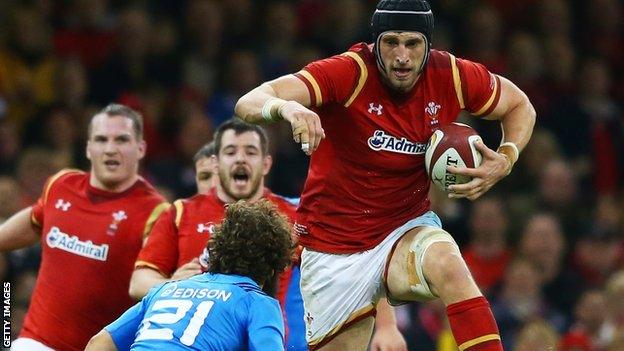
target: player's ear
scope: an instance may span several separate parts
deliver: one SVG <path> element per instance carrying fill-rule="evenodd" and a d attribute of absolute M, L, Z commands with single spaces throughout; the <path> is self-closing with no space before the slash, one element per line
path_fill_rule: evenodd
<path fill-rule="evenodd" d="M 139 159 L 143 159 L 146 153 L 147 145 L 144 139 L 143 139 L 138 142 L 139 150 Z"/>
<path fill-rule="evenodd" d="M 219 166 L 218 159 L 216 155 L 211 155 L 210 158 L 210 162 L 211 166 L 210 168 L 213 173 L 214 174 L 218 174 L 219 170 Z"/>
<path fill-rule="evenodd" d="M 273 161 L 271 155 L 266 155 L 263 160 L 263 176 L 266 176 L 269 172 L 272 166 Z"/>
<path fill-rule="evenodd" d="M 85 149 L 85 153 L 88 160 L 91 160 L 91 155 L 90 151 L 91 141 L 89 140 L 88 139 L 87 144 Z"/>

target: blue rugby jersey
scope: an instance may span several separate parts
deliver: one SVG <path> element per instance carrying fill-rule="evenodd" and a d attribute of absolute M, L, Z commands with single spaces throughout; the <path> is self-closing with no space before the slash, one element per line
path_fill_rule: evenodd
<path fill-rule="evenodd" d="M 253 280 L 247 277 L 231 275 L 205 273 L 186 280 L 169 282 L 152 289 L 144 299 L 130 309 L 114 322 L 105 328 L 110 334 L 119 350 L 145 351 L 150 350 L 250 350 L 284 350 L 284 329 L 281 310 L 277 301 L 265 294 Z"/>

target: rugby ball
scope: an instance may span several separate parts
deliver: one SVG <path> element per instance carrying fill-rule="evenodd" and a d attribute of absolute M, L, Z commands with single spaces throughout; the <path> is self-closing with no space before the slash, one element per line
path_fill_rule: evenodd
<path fill-rule="evenodd" d="M 463 184 L 469 182 L 472 178 L 468 176 L 457 175 L 447 171 L 448 166 L 475 168 L 481 164 L 482 158 L 482 154 L 475 148 L 475 143 L 481 139 L 475 130 L 471 127 L 465 124 L 455 122 L 443 126 L 436 130 L 430 138 L 425 155 L 425 164 L 428 176 L 436 186 L 446 192 L 448 192 L 448 186 L 456 184 Z"/>

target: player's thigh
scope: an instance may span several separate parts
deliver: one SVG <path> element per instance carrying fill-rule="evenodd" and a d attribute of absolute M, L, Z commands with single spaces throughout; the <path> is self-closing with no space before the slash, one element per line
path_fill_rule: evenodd
<path fill-rule="evenodd" d="M 395 249 L 391 254 L 387 269 L 386 282 L 388 298 L 391 302 L 404 301 L 426 301 L 434 299 L 437 295 L 425 277 L 424 262 L 429 250 L 433 245 L 446 247 L 451 251 L 459 253 L 459 249 L 453 238 L 445 231 L 439 227 L 421 226 L 409 230 L 398 242 Z"/>
<path fill-rule="evenodd" d="M 352 351 L 366 351 L 373 331 L 374 323 L 374 317 L 368 317 L 355 323 L 346 329 L 322 347 L 317 350 L 322 351 L 343 351 L 347 350 Z"/>

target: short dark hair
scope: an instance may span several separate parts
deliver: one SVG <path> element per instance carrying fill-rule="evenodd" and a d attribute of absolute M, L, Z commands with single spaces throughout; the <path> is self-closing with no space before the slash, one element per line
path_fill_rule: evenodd
<path fill-rule="evenodd" d="M 133 122 L 133 127 L 137 141 L 143 139 L 143 118 L 141 114 L 133 109 L 125 105 L 121 104 L 111 103 L 105 107 L 92 117 L 89 123 L 88 128 L 88 136 L 91 137 L 93 119 L 100 114 L 105 114 L 111 117 L 114 116 L 121 116 L 125 117 L 129 119 Z"/>
<path fill-rule="evenodd" d="M 200 159 L 210 157 L 217 154 L 216 153 L 215 143 L 216 142 L 212 141 L 202 146 L 196 153 L 193 158 L 193 163 L 197 163 Z"/>
<path fill-rule="evenodd" d="M 290 225 L 285 217 L 279 213 L 275 205 L 265 199 L 253 202 L 239 201 L 227 206 L 224 220 L 216 228 L 208 243 L 209 258 L 208 271 L 213 273 L 234 274 L 250 277 L 259 284 L 263 284 L 272 278 L 274 272 L 280 272 L 290 264 L 291 250 L 292 245 Z"/>
<path fill-rule="evenodd" d="M 236 117 L 235 117 L 222 123 L 217 129 L 215 133 L 215 139 L 214 137 L 216 155 L 218 155 L 220 151 L 222 146 L 222 142 L 223 134 L 228 130 L 234 130 L 235 135 L 239 135 L 243 133 L 249 132 L 253 132 L 258 134 L 260 138 L 261 147 L 261 151 L 263 155 L 268 155 L 268 137 L 266 131 L 260 126 L 253 124 L 247 123 Z"/>

